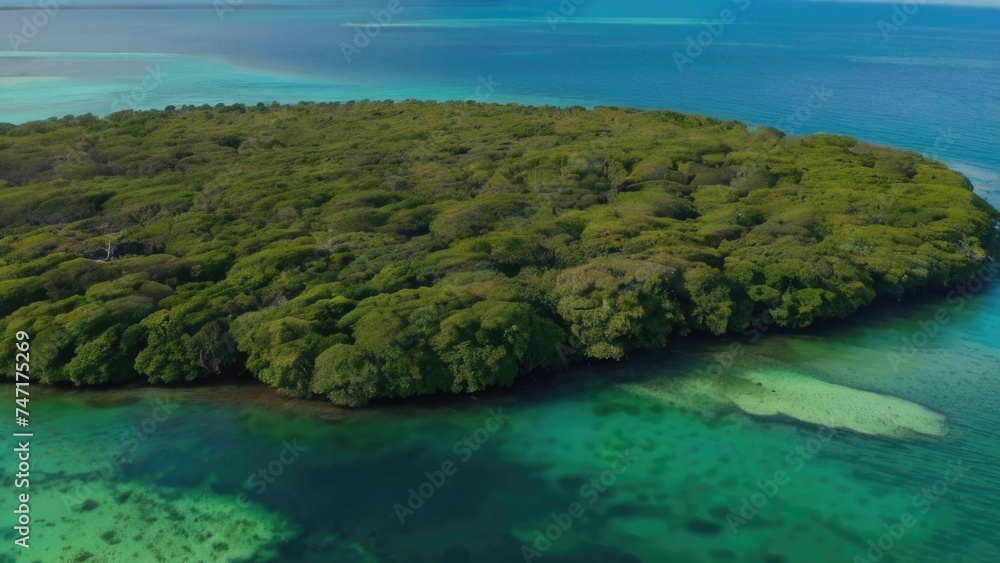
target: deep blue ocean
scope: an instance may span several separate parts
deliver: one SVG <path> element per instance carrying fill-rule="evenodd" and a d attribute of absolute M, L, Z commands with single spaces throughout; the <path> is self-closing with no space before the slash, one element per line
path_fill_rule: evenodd
<path fill-rule="evenodd" d="M 291 402 L 255 387 L 95 391 L 39 390 L 38 411 L 36 542 L 30 557 L 9 550 L 13 536 L 4 519 L 0 561 L 279 561 L 629 563 L 718 562 L 997 562 L 1000 551 L 1000 286 L 987 284 L 957 308 L 940 298 L 871 309 L 848 322 L 743 343 L 744 356 L 726 367 L 730 375 L 856 388 L 922 405 L 946 420 L 943 434 L 914 436 L 844 431 L 818 442 L 819 428 L 786 417 L 750 416 L 721 398 L 699 377 L 729 343 L 693 342 L 610 366 L 583 366 L 516 392 L 398 405 L 351 413 L 316 403 Z M 792 134 L 835 132 L 925 153 L 967 174 L 981 195 L 1000 208 L 1000 9 L 916 4 L 831 3 L 783 0 L 536 0 L 500 1 L 395 0 L 308 2 L 233 0 L 47 0 L 0 1 L 0 122 L 18 123 L 64 115 L 203 104 L 388 99 L 457 99 L 571 106 L 619 105 L 680 110 L 778 127 Z M 164 403 L 173 405 L 170 415 L 130 453 L 127 465 L 103 471 L 129 431 Z M 459 467 L 411 516 L 397 510 L 449 460 Z M 453 445 L 480 429 L 498 407 L 511 418 L 469 457 Z M 547 544 L 539 540 L 575 501 L 587 508 Z M 289 442 L 306 448 L 265 484 L 252 477 L 289 453 Z M 624 453 L 635 458 L 600 494 L 581 486 L 620 466 Z M 929 336 L 923 327 L 945 306 L 952 319 Z M 867 404 L 820 403 L 819 408 L 864 410 Z M 925 344 L 899 355 L 922 330 Z M 772 487 L 778 471 L 792 480 Z"/>

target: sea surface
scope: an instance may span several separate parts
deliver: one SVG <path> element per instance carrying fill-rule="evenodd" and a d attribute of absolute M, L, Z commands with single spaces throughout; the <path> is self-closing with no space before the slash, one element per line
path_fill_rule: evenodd
<path fill-rule="evenodd" d="M 790 334 L 764 325 L 753 335 L 672 343 L 670 350 L 538 376 L 513 390 L 344 411 L 318 402 L 288 401 L 258 386 L 81 391 L 32 387 L 31 550 L 13 546 L 13 487 L 3 487 L 0 561 L 102 561 L 669 562 L 996 562 L 1000 554 L 1000 286 L 975 283 L 959 294 L 875 307 L 851 320 Z M 317 2 L 52 0 L 47 10 L 32 0 L 0 0 L 0 122 L 18 123 L 64 115 L 203 104 L 421 98 L 584 106 L 609 105 L 675 109 L 781 128 L 790 133 L 837 132 L 922 152 L 965 172 L 983 196 L 1000 208 L 1000 10 L 919 5 L 908 13 L 887 4 L 735 0 L 656 2 L 586 0 Z M 782 415 L 749 415 L 730 399 L 761 373 L 772 381 L 812 381 L 870 391 L 869 400 L 848 403 L 812 397 L 824 421 L 862 415 L 889 428 L 897 422 L 879 400 L 901 398 L 946 417 L 943 435 L 830 429 Z M 6 455 L 1 480 L 11 484 L 14 470 Z"/>

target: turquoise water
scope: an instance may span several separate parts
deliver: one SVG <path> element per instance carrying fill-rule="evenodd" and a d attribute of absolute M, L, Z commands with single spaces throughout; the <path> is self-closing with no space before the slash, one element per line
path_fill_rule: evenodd
<path fill-rule="evenodd" d="M 107 392 L 38 391 L 36 398 L 37 514 L 35 548 L 45 562 L 54 551 L 68 560 L 83 549 L 101 560 L 127 560 L 127 552 L 158 554 L 169 560 L 396 561 L 520 561 L 521 549 L 577 502 L 585 509 L 540 558 L 546 561 L 851 561 L 909 512 L 915 520 L 880 561 L 996 561 L 1000 553 L 995 508 L 1000 500 L 997 482 L 1000 387 L 996 375 L 1000 349 L 988 337 L 998 329 L 998 292 L 994 288 L 970 301 L 928 345 L 894 373 L 889 355 L 943 304 L 937 302 L 875 311 L 845 326 L 823 328 L 806 334 L 764 334 L 756 344 L 745 338 L 739 359 L 726 364 L 726 378 L 751 370 L 790 370 L 823 380 L 907 398 L 948 416 L 946 437 L 883 438 L 801 424 L 784 417 L 754 418 L 721 400 L 654 393 L 712 364 L 728 343 L 697 343 L 611 365 L 581 366 L 565 374 L 506 393 L 353 412 L 318 404 L 287 402 L 255 387 Z M 440 483 L 412 513 L 396 508 L 431 478 Z M 163 422 L 143 427 L 163 398 L 177 404 Z M 112 545 L 101 536 L 117 528 L 132 532 Z M 142 440 L 138 446 L 118 436 L 135 425 Z M 950 463 L 966 470 L 942 490 Z M 603 475 L 610 486 L 602 492 L 582 487 Z M 620 453 L 631 462 L 621 474 L 613 474 Z M 742 520 L 743 499 L 761 506 Z M 457 444 L 466 437 L 483 442 L 476 451 Z M 280 462 L 289 442 L 303 451 Z M 508 418 L 501 427 L 487 422 L 495 411 Z M 452 475 L 427 477 L 452 462 Z M 781 470 L 787 476 L 780 486 L 769 484 Z M 126 461 L 116 463 L 115 451 L 125 451 Z"/>
<path fill-rule="evenodd" d="M 99 391 L 35 390 L 33 406 L 32 551 L 11 548 L 15 532 L 5 523 L 1 558 L 20 561 L 206 561 L 599 562 L 1000 561 L 1000 288 L 989 284 L 962 300 L 929 297 L 921 303 L 888 304 L 852 320 L 794 334 L 772 330 L 719 342 L 677 342 L 669 351 L 632 357 L 620 364 L 581 365 L 563 374 L 539 377 L 512 391 L 346 412 L 318 403 L 289 402 L 256 387 Z M 0 51 L 0 121 L 18 122 L 66 114 L 201 103 L 391 98 L 454 98 L 566 105 L 614 104 L 680 109 L 806 132 L 845 133 L 934 155 L 965 172 L 996 207 L 1000 199 L 1000 11 L 923 6 L 885 41 L 876 23 L 891 16 L 892 6 L 773 2 L 677 2 L 584 2 L 553 26 L 545 12 L 559 10 L 559 2 L 401 2 L 402 10 L 348 63 L 340 46 L 388 3 L 354 1 L 280 8 L 236 4 L 221 20 L 207 2 L 180 9 L 62 9 L 19 51 Z M 897 431 L 881 436 L 842 428 L 836 432 L 783 415 L 754 417 L 739 407 L 741 400 L 772 389 L 746 383 L 761 373 L 778 380 L 801 378 L 874 392 L 919 404 L 946 417 L 944 436 Z M 680 73 L 672 57 L 727 7 L 737 12 L 733 22 Z M 891 427 L 900 421 L 859 398 L 855 403 L 820 403 L 831 421 L 866 407 L 875 424 Z M 38 9 L 0 11 L 3 38 Z M 509 419 L 489 422 L 497 408 Z"/>

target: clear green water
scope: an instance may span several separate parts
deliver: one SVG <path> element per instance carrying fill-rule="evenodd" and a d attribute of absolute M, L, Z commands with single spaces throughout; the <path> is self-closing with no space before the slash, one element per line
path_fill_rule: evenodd
<path fill-rule="evenodd" d="M 579 502 L 583 511 L 536 561 L 866 561 L 867 540 L 876 541 L 907 512 L 914 518 L 880 561 L 1000 561 L 1000 292 L 990 287 L 965 303 L 961 310 L 943 300 L 879 309 L 848 325 L 820 328 L 806 334 L 765 334 L 755 344 L 747 337 L 729 343 L 684 343 L 670 352 L 634 357 L 622 364 L 583 366 L 516 391 L 438 403 L 380 407 L 377 411 L 345 412 L 318 403 L 288 402 L 256 387 L 90 392 L 35 389 L 32 444 L 32 551 L 17 561 L 69 561 L 87 551 L 98 561 L 523 561 L 521 545 L 533 546 L 539 531 L 554 523 L 552 516 Z M 826 442 L 816 439 L 830 434 L 784 417 L 752 418 L 716 397 L 658 397 L 634 392 L 636 385 L 655 390 L 718 362 L 712 356 L 738 341 L 742 353 L 724 365 L 722 379 L 739 375 L 743 370 L 794 370 L 830 382 L 896 395 L 947 415 L 948 435 L 887 439 L 841 430 Z M 895 372 L 888 355 L 943 306 L 954 314 L 942 330 Z M 428 473 L 452 460 L 455 471 L 401 524 L 394 506 L 425 482 Z M 510 417 L 474 453 L 453 445 L 483 426 L 493 408 Z M 958 474 L 946 473 L 950 462 L 965 469 L 945 491 L 935 482 Z M 259 468 L 280 473 L 261 491 L 263 481 L 248 480 Z M 743 499 L 761 506 L 743 522 L 728 515 L 739 515 Z M 277 463 L 287 442 L 306 449 Z M 604 490 L 580 488 L 594 478 L 614 483 Z M 120 441 L 137 424 L 141 442 Z M 5 552 L 12 554 L 13 531 L 5 530 Z M 619 453 L 635 459 L 627 468 L 615 462 Z M 164 399 L 176 405 L 162 423 Z M 780 486 L 759 482 L 776 480 L 776 471 L 787 474 Z M 124 449 L 126 460 L 108 465 Z"/>

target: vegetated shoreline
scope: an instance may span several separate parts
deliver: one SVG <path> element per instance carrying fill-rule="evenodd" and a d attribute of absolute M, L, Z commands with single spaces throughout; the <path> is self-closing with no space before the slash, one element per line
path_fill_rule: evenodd
<path fill-rule="evenodd" d="M 880 296 L 872 303 L 849 317 L 822 319 L 807 328 L 789 329 L 765 323 L 764 331 L 752 324 L 742 331 L 716 335 L 696 332 L 674 339 L 663 349 L 634 350 L 621 360 L 576 359 L 559 370 L 538 370 L 521 375 L 509 386 L 492 386 L 473 393 L 456 393 L 445 391 L 433 394 L 374 399 L 362 406 L 347 407 L 333 403 L 318 395 L 300 396 L 286 394 L 253 377 L 245 364 L 238 361 L 213 379 L 203 378 L 166 383 L 131 380 L 82 385 L 68 381 L 45 383 L 48 387 L 90 398 L 124 393 L 126 398 L 151 390 L 179 393 L 195 400 L 213 403 L 252 403 L 268 408 L 296 408 L 305 406 L 312 415 L 327 419 L 342 419 L 367 416 L 387 410 L 401 411 L 448 408 L 460 405 L 468 406 L 479 400 L 508 401 L 524 396 L 537 397 L 548 389 L 559 389 L 582 381 L 575 377 L 582 371 L 590 373 L 589 380 L 595 380 L 594 373 L 629 362 L 646 363 L 651 356 L 690 345 L 702 346 L 716 343 L 731 342 L 752 345 L 762 338 L 811 334 L 814 330 L 851 326 L 859 315 L 878 315 L 903 305 L 934 304 L 943 303 L 954 289 L 914 297 L 904 302 Z M 778 415 L 771 418 L 794 424 L 809 424 L 788 415 Z M 624 380 L 609 383 L 642 384 L 646 378 L 630 376 Z M 222 388 L 234 390 L 232 396 L 201 393 Z M 1000 252 L 994 251 L 991 257 L 995 268 L 1000 268 Z M 987 288 L 1000 279 L 1000 270 L 987 282 Z M 978 275 L 958 284 L 978 279 Z M 288 411 L 302 414 L 300 410 Z"/>
<path fill-rule="evenodd" d="M 559 369 L 583 359 L 619 359 L 632 350 L 662 348 L 668 340 L 694 333 L 736 334 L 765 309 L 781 327 L 802 328 L 818 320 L 843 318 L 873 302 L 941 291 L 972 277 L 997 243 L 998 212 L 973 193 L 965 177 L 921 156 L 830 135 L 790 138 L 773 129 L 665 111 L 537 107 L 459 102 L 364 102 L 350 103 L 201 107 L 68 118 L 0 127 L 0 289 L 5 336 L 24 330 L 33 336 L 33 369 L 45 383 L 113 384 L 140 379 L 166 383 L 217 378 L 243 366 L 257 378 L 291 396 L 325 395 L 338 405 L 359 406 L 375 399 L 482 390 L 543 369 Z"/>

